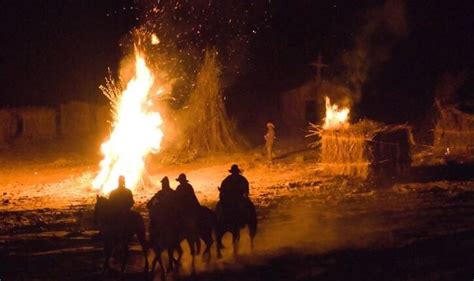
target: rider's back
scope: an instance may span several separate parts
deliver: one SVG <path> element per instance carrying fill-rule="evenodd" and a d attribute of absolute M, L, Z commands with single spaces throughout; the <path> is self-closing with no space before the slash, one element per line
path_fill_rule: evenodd
<path fill-rule="evenodd" d="M 176 188 L 175 195 L 178 204 L 183 208 L 191 212 L 196 211 L 199 207 L 200 205 L 193 188 L 189 183 L 182 183 Z"/>
<path fill-rule="evenodd" d="M 231 174 L 224 179 L 221 185 L 221 190 L 220 188 L 221 196 L 221 200 L 225 201 L 232 200 L 232 201 L 241 199 L 247 196 L 249 192 L 249 184 L 246 178 L 239 174 Z"/>
<path fill-rule="evenodd" d="M 109 202 L 113 209 L 117 211 L 118 212 L 123 211 L 127 211 L 131 209 L 134 203 L 132 192 L 128 189 L 124 187 L 119 187 L 111 192 L 109 198 Z"/>

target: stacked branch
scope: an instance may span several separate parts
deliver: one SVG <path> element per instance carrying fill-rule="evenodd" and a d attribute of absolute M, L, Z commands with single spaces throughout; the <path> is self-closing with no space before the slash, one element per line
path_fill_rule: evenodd
<path fill-rule="evenodd" d="M 199 154 L 220 151 L 234 151 L 238 149 L 241 144 L 236 133 L 236 126 L 229 118 L 226 111 L 223 97 L 222 96 L 222 85 L 219 77 L 221 72 L 217 57 L 217 52 L 214 50 L 207 50 L 202 67 L 197 75 L 195 88 L 191 93 L 189 101 L 189 111 L 188 118 L 189 128 L 188 132 L 191 146 Z"/>
<path fill-rule="evenodd" d="M 439 116 L 435 126 L 434 135 L 434 150 L 437 154 L 449 156 L 470 156 L 474 151 L 474 115 L 463 112 L 453 106 L 442 106 L 440 102 L 436 100 L 436 104 L 439 111 Z"/>

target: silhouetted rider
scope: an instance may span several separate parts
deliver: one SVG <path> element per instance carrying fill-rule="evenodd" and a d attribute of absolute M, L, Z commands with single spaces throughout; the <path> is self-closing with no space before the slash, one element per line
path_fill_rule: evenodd
<path fill-rule="evenodd" d="M 187 179 L 185 174 L 181 173 L 176 180 L 179 184 L 175 191 L 176 199 L 179 205 L 184 209 L 187 214 L 191 215 L 195 215 L 200 206 L 200 204 L 196 196 L 193 188 Z"/>
<path fill-rule="evenodd" d="M 147 204 L 147 208 L 150 209 L 156 206 L 162 207 L 163 209 L 167 211 L 171 211 L 170 207 L 171 208 L 175 206 L 175 192 L 170 186 L 169 180 L 167 176 L 166 176 L 161 179 L 162 188 L 149 200 Z"/>
<path fill-rule="evenodd" d="M 117 213 L 125 213 L 130 211 L 134 203 L 134 201 L 132 193 L 125 185 L 125 177 L 121 175 L 118 180 L 118 187 L 111 192 L 109 196 L 109 201 L 111 205 Z"/>
<path fill-rule="evenodd" d="M 249 185 L 248 181 L 245 177 L 241 175 L 241 171 L 237 165 L 234 163 L 229 171 L 231 174 L 224 179 L 221 184 L 220 191 L 220 199 L 224 201 L 230 200 L 235 201 L 239 201 L 244 198 L 247 198 L 249 194 Z"/>
<path fill-rule="evenodd" d="M 175 191 L 175 198 L 179 209 L 178 210 L 179 219 L 182 224 L 182 229 L 185 236 L 190 240 L 187 241 L 193 241 L 199 244 L 199 224 L 200 204 L 196 196 L 193 188 L 187 179 L 185 174 L 181 173 L 176 180 L 179 184 Z M 192 251 L 190 252 L 194 253 L 194 245 Z"/>

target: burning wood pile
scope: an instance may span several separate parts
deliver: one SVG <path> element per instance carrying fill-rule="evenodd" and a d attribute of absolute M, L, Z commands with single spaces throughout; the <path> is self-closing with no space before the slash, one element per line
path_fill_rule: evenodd
<path fill-rule="evenodd" d="M 103 158 L 100 164 L 101 169 L 92 184 L 94 188 L 106 193 L 116 187 L 116 181 L 121 174 L 127 178 L 128 186 L 133 189 L 137 188 L 143 179 L 146 157 L 151 153 L 155 153 L 159 151 L 163 133 L 161 127 L 163 121 L 159 112 L 154 109 L 154 97 L 159 96 L 164 92 L 165 88 L 159 79 L 153 75 L 147 64 L 144 55 L 135 47 L 134 74 L 123 89 L 115 85 L 110 79 L 107 86 L 102 88 L 103 92 L 109 99 L 112 107 L 113 115 L 112 131 L 107 141 L 103 143 L 101 147 Z"/>
<path fill-rule="evenodd" d="M 340 109 L 335 105 L 331 105 L 329 99 L 326 97 L 326 117 L 323 125 L 319 126 L 311 123 L 308 136 L 316 136 L 320 138 L 311 145 L 315 147 L 320 147 L 320 161 L 323 166 L 325 173 L 332 175 L 338 175 L 355 177 L 365 179 L 369 177 L 373 171 L 377 171 L 389 169 L 394 169 L 399 172 L 411 164 L 411 147 L 414 143 L 410 127 L 406 125 L 392 125 L 388 126 L 383 124 L 367 120 L 362 121 L 352 125 L 349 124 L 349 108 Z"/>
<path fill-rule="evenodd" d="M 434 131 L 434 150 L 435 154 L 455 157 L 460 156 L 472 155 L 474 151 L 474 115 L 463 112 L 453 106 L 441 106 L 439 102 L 436 102 L 439 112 L 439 117 L 436 123 Z"/>

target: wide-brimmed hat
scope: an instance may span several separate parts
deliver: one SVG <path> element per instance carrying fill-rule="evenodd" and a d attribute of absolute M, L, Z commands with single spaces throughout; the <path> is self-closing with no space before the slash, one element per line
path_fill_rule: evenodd
<path fill-rule="evenodd" d="M 185 174 L 183 173 L 181 173 L 178 177 L 177 179 L 176 177 L 176 181 L 181 182 L 183 181 L 188 182 L 188 181 Z"/>
<path fill-rule="evenodd" d="M 268 127 L 275 128 L 274 124 L 270 122 L 269 122 L 265 125 Z"/>
<path fill-rule="evenodd" d="M 237 164 L 233 164 L 230 169 L 229 172 L 232 173 L 241 173 L 241 171 L 238 166 Z"/>

